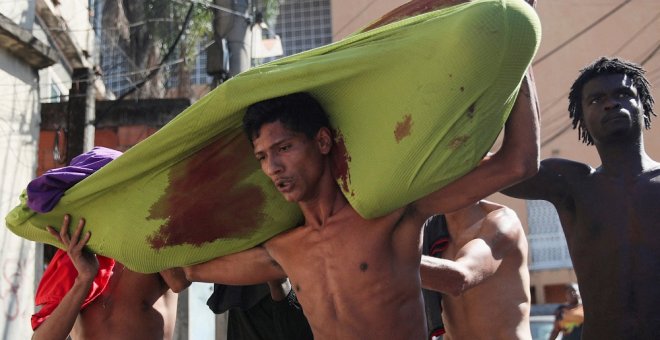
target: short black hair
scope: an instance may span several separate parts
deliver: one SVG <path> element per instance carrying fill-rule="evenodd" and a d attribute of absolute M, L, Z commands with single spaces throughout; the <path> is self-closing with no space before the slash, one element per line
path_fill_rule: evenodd
<path fill-rule="evenodd" d="M 277 121 L 281 122 L 285 127 L 293 131 L 305 134 L 309 138 L 314 138 L 317 132 L 323 127 L 330 128 L 328 116 L 317 100 L 308 93 L 304 92 L 298 92 L 291 94 L 273 98 L 258 102 L 249 106 L 243 118 L 243 125 L 244 131 L 251 143 L 255 138 L 259 137 L 259 131 L 264 124 L 271 123 Z"/>
<path fill-rule="evenodd" d="M 570 117 L 573 119 L 572 124 L 574 129 L 578 127 L 579 136 L 583 143 L 590 145 L 594 144 L 593 138 L 587 130 L 583 120 L 583 112 L 581 103 L 583 86 L 589 81 L 598 76 L 613 74 L 624 74 L 630 77 L 637 91 L 644 110 L 644 123 L 646 129 L 650 129 L 651 115 L 656 116 L 653 110 L 654 102 L 650 92 L 650 84 L 644 75 L 645 71 L 641 66 L 631 62 L 617 58 L 602 57 L 597 60 L 580 71 L 580 74 L 571 87 L 569 95 L 569 104 L 568 109 Z"/>

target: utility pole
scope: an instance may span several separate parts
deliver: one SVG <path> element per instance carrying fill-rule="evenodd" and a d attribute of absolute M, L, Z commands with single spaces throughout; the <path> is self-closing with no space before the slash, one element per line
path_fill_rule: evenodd
<path fill-rule="evenodd" d="M 207 72 L 214 76 L 215 85 L 219 84 L 227 78 L 230 78 L 251 67 L 252 35 L 251 24 L 253 24 L 253 19 L 251 14 L 252 8 L 252 0 L 214 0 L 215 7 L 213 24 L 215 44 L 209 49 L 209 57 L 207 60 Z"/>
<path fill-rule="evenodd" d="M 94 127 L 92 123 L 95 117 L 95 96 L 93 82 L 94 74 L 91 68 L 77 68 L 73 70 L 72 81 L 72 86 L 69 93 L 69 97 L 67 113 L 66 148 L 66 164 L 69 164 L 74 157 L 92 149 L 94 142 Z"/>

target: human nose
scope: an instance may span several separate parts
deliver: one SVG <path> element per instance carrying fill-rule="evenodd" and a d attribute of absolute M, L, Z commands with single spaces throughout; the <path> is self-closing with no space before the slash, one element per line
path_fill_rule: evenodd
<path fill-rule="evenodd" d="M 603 107 L 607 110 L 608 110 L 621 107 L 621 103 L 619 99 L 615 97 L 609 96 L 606 98 L 605 107 Z"/>
<path fill-rule="evenodd" d="M 272 176 L 280 173 L 283 169 L 281 163 L 277 157 L 268 157 L 265 161 L 264 167 L 264 171 L 267 175 Z"/>

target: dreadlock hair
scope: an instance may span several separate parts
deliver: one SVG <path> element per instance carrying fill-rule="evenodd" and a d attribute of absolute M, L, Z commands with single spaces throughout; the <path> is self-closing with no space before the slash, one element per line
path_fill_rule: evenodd
<path fill-rule="evenodd" d="M 644 76 L 645 71 L 641 66 L 634 63 L 616 58 L 602 57 L 580 71 L 580 74 L 571 87 L 569 94 L 569 104 L 568 108 L 569 114 L 572 119 L 573 129 L 578 128 L 579 136 L 582 142 L 588 145 L 595 144 L 583 121 L 583 112 L 581 103 L 583 86 L 589 81 L 598 76 L 613 74 L 625 74 L 631 78 L 636 89 L 644 110 L 644 122 L 646 130 L 650 128 L 651 115 L 656 116 L 653 110 L 654 101 L 650 93 L 650 84 Z"/>

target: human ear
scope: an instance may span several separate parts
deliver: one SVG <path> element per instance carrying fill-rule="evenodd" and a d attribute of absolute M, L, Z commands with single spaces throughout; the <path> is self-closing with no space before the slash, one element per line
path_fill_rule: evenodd
<path fill-rule="evenodd" d="M 321 127 L 317 133 L 315 140 L 319 149 L 322 154 L 328 154 L 332 147 L 333 142 L 332 137 L 330 130 L 326 127 Z"/>

